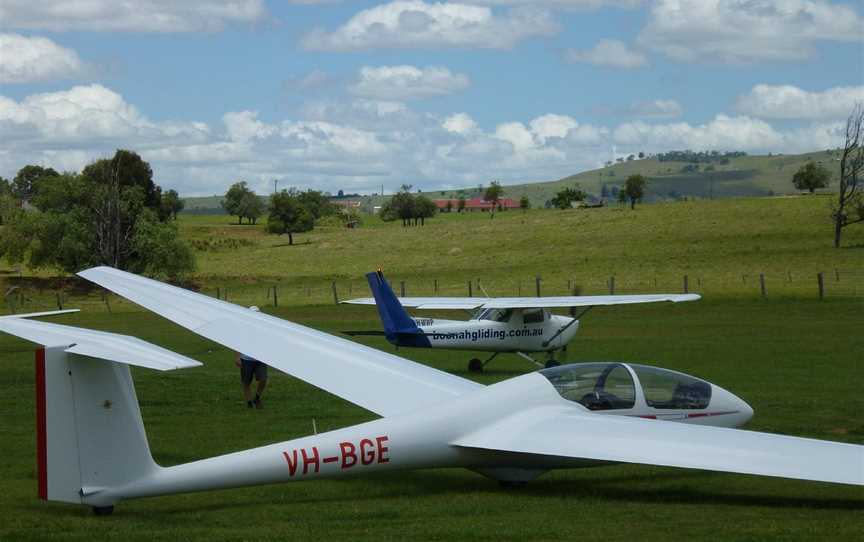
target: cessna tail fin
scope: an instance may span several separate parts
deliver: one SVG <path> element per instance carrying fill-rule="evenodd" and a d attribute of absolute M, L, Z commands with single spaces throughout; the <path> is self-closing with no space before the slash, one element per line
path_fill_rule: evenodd
<path fill-rule="evenodd" d="M 388 341 L 395 345 L 402 346 L 428 346 L 428 339 L 422 332 L 399 301 L 381 272 L 377 271 L 366 275 L 371 290 L 376 302 L 376 306 L 384 328 L 384 333 Z"/>

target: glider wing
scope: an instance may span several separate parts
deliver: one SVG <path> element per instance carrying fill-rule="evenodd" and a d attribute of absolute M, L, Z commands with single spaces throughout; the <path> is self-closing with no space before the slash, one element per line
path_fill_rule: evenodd
<path fill-rule="evenodd" d="M 517 414 L 451 443 L 461 447 L 602 461 L 633 463 L 780 477 L 858 485 L 864 485 L 864 446 L 740 430 L 589 413 L 570 408 L 544 407 Z"/>
<path fill-rule="evenodd" d="M 391 416 L 439 403 L 481 388 L 480 384 L 341 338 L 236 305 L 109 267 L 97 267 L 83 271 L 79 275 L 136 303 L 210 340 L 247 355 L 382 416 Z"/>

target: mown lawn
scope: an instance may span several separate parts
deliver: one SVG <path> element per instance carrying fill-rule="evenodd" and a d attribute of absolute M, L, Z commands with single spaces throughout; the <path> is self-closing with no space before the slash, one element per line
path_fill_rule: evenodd
<path fill-rule="evenodd" d="M 495 482 L 465 470 L 433 470 L 165 497 L 121 503 L 110 518 L 95 518 L 87 508 L 43 502 L 36 499 L 32 345 L 0 335 L 0 422 L 2 433 L 0 540 L 274 540 L 297 539 L 398 540 L 693 540 L 859 540 L 864 528 L 864 488 L 643 466 L 620 466 L 551 472 L 520 491 L 501 490 Z M 748 299 L 720 296 L 678 305 L 599 308 L 587 316 L 569 354 L 569 361 L 626 360 L 651 363 L 699 375 L 740 395 L 756 409 L 751 429 L 864 444 L 864 395 L 864 345 L 860 299 Z M 248 411 L 242 404 L 231 353 L 150 314 L 121 305 L 111 314 L 91 309 L 62 322 L 132 334 L 204 361 L 204 367 L 168 374 L 133 370 L 152 449 L 158 462 L 168 465 L 310 434 L 313 417 L 321 431 L 369 420 L 372 414 L 273 370 L 264 411 Z M 277 315 L 335 333 L 342 329 L 375 328 L 379 326 L 372 307 L 312 305 L 278 308 Z M 400 349 L 399 354 L 471 378 L 464 370 L 469 353 Z M 524 360 L 503 355 L 479 381 L 493 382 L 532 370 Z M 392 347 L 372 338 L 370 344 L 390 351 Z"/>

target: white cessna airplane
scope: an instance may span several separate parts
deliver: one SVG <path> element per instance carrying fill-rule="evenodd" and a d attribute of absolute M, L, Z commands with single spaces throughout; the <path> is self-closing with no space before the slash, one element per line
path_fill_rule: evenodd
<path fill-rule="evenodd" d="M 561 365 L 554 357 L 556 351 L 564 351 L 577 332 L 580 318 L 594 306 L 693 301 L 702 298 L 696 294 L 610 295 L 592 296 L 530 297 L 495 298 L 461 297 L 409 297 L 397 298 L 380 270 L 366 275 L 373 297 L 348 300 L 342 303 L 362 305 L 376 305 L 384 331 L 344 331 L 349 336 L 382 335 L 394 346 L 493 352 L 486 360 L 471 358 L 467 368 L 472 372 L 481 372 L 486 365 L 500 353 L 514 353 L 540 366 L 528 353 L 546 352 L 549 356 L 545 364 L 547 368 Z M 470 321 L 411 317 L 404 307 L 426 310 L 458 310 L 475 311 Z M 584 309 L 578 314 L 573 313 L 572 317 L 551 314 L 550 308 Z"/>
<path fill-rule="evenodd" d="M 127 336 L 17 318 L 0 319 L 1 331 L 44 345 L 36 353 L 38 495 L 44 499 L 92 506 L 96 514 L 110 514 L 117 502 L 135 498 L 405 469 L 456 467 L 471 469 L 506 484 L 524 484 L 550 469 L 595 466 L 624 462 L 802 479 L 864 486 L 864 446 L 738 430 L 754 413 L 744 401 L 716 385 L 673 371 L 626 363 L 575 364 L 542 370 L 486 386 L 346 340 L 245 308 L 111 268 L 96 267 L 80 275 L 208 339 L 261 360 L 278 369 L 380 415 L 380 419 L 319 434 L 169 467 L 160 467 L 152 459 L 128 365 L 166 371 L 201 365 L 197 361 Z"/>

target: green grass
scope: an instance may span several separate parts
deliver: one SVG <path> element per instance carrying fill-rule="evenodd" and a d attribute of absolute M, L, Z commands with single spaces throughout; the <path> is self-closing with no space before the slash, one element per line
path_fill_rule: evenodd
<path fill-rule="evenodd" d="M 550 472 L 520 491 L 503 491 L 492 481 L 466 470 L 432 470 L 164 497 L 121 503 L 111 518 L 95 518 L 87 508 L 36 500 L 32 344 L 0 335 L 0 426 L 3 430 L 0 505 L 0 540 L 200 540 L 346 539 L 351 540 L 655 540 L 686 539 L 761 540 L 858 540 L 864 526 L 864 489 L 857 487 L 641 466 L 619 466 Z M 864 374 L 860 300 L 852 299 L 747 299 L 720 297 L 682 305 L 600 308 L 588 315 L 568 357 L 570 361 L 627 360 L 651 363 L 695 374 L 733 391 L 756 408 L 751 429 L 864 444 L 864 397 L 860 392 Z M 370 413 L 273 370 L 264 411 L 249 411 L 243 406 L 231 353 L 151 314 L 121 304 L 114 316 L 92 310 L 58 322 L 129 333 L 204 361 L 203 367 L 166 374 L 134 369 L 136 385 L 154 457 L 164 465 L 174 464 L 310 434 L 313 417 L 322 431 L 372 419 Z M 373 308 L 325 305 L 279 308 L 277 315 L 328 331 L 378 327 Z M 464 368 L 470 353 L 400 349 L 399 354 L 468 377 Z M 487 384 L 531 370 L 523 359 L 503 355 L 478 379 Z M 392 352 L 393 348 L 374 338 L 369 344 Z"/>
<path fill-rule="evenodd" d="M 184 216 L 179 220 L 183 236 L 195 245 L 199 271 L 191 278 L 206 294 L 227 293 L 229 299 L 248 305 L 269 305 L 268 288 L 278 286 L 280 305 L 322 304 L 333 300 L 331 285 L 335 280 L 339 299 L 369 295 L 363 275 L 381 267 L 397 290 L 404 280 L 408 295 L 433 295 L 436 279 L 440 295 L 467 295 L 467 281 L 474 281 L 473 292 L 479 295 L 478 278 L 489 295 L 534 295 L 536 275 L 542 277 L 542 295 L 562 295 L 575 285 L 584 294 L 609 293 L 609 278 L 615 276 L 615 293 L 681 292 L 686 274 L 690 290 L 710 296 L 760 297 L 760 275 L 764 273 L 768 297 L 817 298 L 817 273 L 824 273 L 827 296 L 864 296 L 864 225 L 847 228 L 842 249 L 832 249 L 832 229 L 828 218 L 831 198 L 804 196 L 661 203 L 637 206 L 635 211 L 618 207 L 597 209 L 513 211 L 497 213 L 492 221 L 487 213 L 441 214 L 422 227 L 405 227 L 370 217 L 360 229 L 322 228 L 295 236 L 295 245 L 289 247 L 287 237 L 267 235 L 263 226 L 238 226 L 225 216 Z M 20 279 L 7 267 L 0 266 L 0 289 L 19 284 L 26 302 L 23 311 L 55 306 L 57 283 L 45 271 Z M 82 298 L 84 283 L 63 286 L 70 305 L 102 306 L 99 297 Z M 122 303 L 112 295 L 110 303 Z"/>

